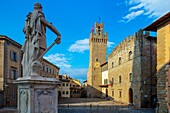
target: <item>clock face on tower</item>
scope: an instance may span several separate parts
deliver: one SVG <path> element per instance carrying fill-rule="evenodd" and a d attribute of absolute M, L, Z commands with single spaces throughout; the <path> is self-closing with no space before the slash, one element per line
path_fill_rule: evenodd
<path fill-rule="evenodd" d="M 95 62 L 94 65 L 95 69 L 96 68 L 100 67 L 100 63 L 99 62 Z"/>

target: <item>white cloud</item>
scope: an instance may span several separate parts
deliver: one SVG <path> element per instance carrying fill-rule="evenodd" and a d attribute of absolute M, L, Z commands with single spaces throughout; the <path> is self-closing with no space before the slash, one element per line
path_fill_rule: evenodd
<path fill-rule="evenodd" d="M 114 46 L 112 45 L 117 45 L 113 42 L 109 42 L 108 40 L 107 47 L 110 48 Z"/>
<path fill-rule="evenodd" d="M 90 39 L 86 38 L 82 40 L 77 40 L 76 43 L 71 45 L 68 50 L 70 52 L 75 52 L 82 53 L 87 50 L 89 50 L 89 40 Z M 107 47 L 111 47 L 116 44 L 113 42 L 109 42 L 108 40 Z"/>
<path fill-rule="evenodd" d="M 128 14 L 124 17 L 123 18 L 123 19 L 127 19 L 126 23 L 127 22 L 128 22 L 134 19 L 138 16 L 142 14 L 144 11 L 142 10 L 138 10 L 140 11 L 132 12 Z"/>
<path fill-rule="evenodd" d="M 57 54 L 51 54 L 44 57 L 45 59 L 54 64 L 60 68 L 60 74 L 64 74 L 63 73 L 68 75 L 73 78 L 75 78 L 81 81 L 82 83 L 85 79 L 86 81 L 87 69 L 88 68 L 72 68 L 71 64 L 70 63 L 70 62 L 72 59 L 70 55 L 68 55 L 56 53 Z"/>
<path fill-rule="evenodd" d="M 117 22 L 128 23 L 124 20 L 120 20 Z"/>
<path fill-rule="evenodd" d="M 144 5 L 145 4 L 141 4 L 134 6 L 130 8 L 129 7 L 129 11 L 132 11 L 133 10 L 142 8 Z"/>
<path fill-rule="evenodd" d="M 126 2 L 125 3 L 130 5 L 139 3 L 141 1 L 139 0 L 126 0 Z"/>
<path fill-rule="evenodd" d="M 89 41 L 89 39 L 84 39 L 82 40 L 77 40 L 75 44 L 73 44 L 69 47 L 68 51 L 73 52 L 77 52 L 82 53 L 87 50 L 89 50 L 89 45 L 88 47 Z"/>
<path fill-rule="evenodd" d="M 86 78 L 87 72 L 87 68 L 71 68 L 67 69 L 64 69 L 60 72 L 63 73 L 67 74 L 73 78 L 79 79 Z"/>
<path fill-rule="evenodd" d="M 71 68 L 71 64 L 70 66 L 69 61 L 72 59 L 70 57 L 63 54 L 55 53 L 57 54 L 51 54 L 47 56 L 44 57 L 45 59 L 51 62 L 56 65 L 60 68 Z"/>
<path fill-rule="evenodd" d="M 168 12 L 170 11 L 170 7 L 169 9 L 170 4 L 170 0 L 128 0 L 128 5 L 130 6 L 129 10 L 129 14 L 127 14 L 127 15 L 123 17 L 124 21 L 122 20 L 118 22 L 125 22 L 125 23 L 130 21 L 140 15 L 146 15 L 149 17 L 147 18 L 158 18 L 162 16 Z M 136 16 L 132 16 L 133 15 L 135 15 L 135 12 L 138 12 L 139 14 Z M 140 11 L 144 11 L 140 14 L 139 11 Z M 130 18 L 125 18 L 125 17 L 129 17 Z M 127 0 L 126 3 L 124 4 L 127 4 Z M 130 13 L 131 15 L 130 17 Z M 126 20 L 128 21 L 125 21 Z"/>

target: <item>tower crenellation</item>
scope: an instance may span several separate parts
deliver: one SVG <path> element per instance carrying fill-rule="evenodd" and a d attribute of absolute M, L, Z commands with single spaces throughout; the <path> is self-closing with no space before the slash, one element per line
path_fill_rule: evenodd
<path fill-rule="evenodd" d="M 124 47 L 126 47 L 131 44 L 135 41 L 138 41 L 140 39 L 138 38 L 145 37 L 146 37 L 150 35 L 150 33 L 151 32 L 147 31 L 146 32 L 140 29 L 139 31 L 134 33 L 134 35 L 128 36 L 118 45 L 114 48 L 112 52 L 109 56 L 111 55 L 111 56 L 115 54 L 117 54 L 117 52 L 122 50 L 126 48 Z"/>

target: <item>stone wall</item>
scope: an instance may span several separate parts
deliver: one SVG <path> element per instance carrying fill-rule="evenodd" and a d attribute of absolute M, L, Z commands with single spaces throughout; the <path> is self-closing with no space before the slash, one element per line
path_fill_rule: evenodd
<path fill-rule="evenodd" d="M 3 84 L 4 80 L 4 75 L 3 77 L 4 73 L 4 40 L 0 40 L 0 63 L 1 61 L 0 68 L 0 90 L 1 92 L 4 88 Z"/>
<path fill-rule="evenodd" d="M 115 100 L 120 101 L 126 103 L 133 103 L 137 108 L 144 107 L 151 107 L 151 103 L 152 103 L 151 99 L 152 95 L 156 93 L 156 90 L 152 91 L 156 88 L 156 82 L 152 83 L 153 78 L 156 78 L 156 59 L 155 61 L 156 55 L 156 42 L 155 37 L 150 37 L 147 31 L 145 34 L 144 31 L 140 30 L 132 36 L 129 36 L 116 47 L 109 56 L 108 61 L 108 67 L 109 73 L 108 71 L 109 80 L 113 81 L 113 85 L 109 87 L 109 96 L 113 98 Z M 119 59 L 121 58 L 121 64 L 119 60 Z M 121 83 L 120 80 L 120 75 L 121 77 Z"/>
<path fill-rule="evenodd" d="M 166 94 L 167 108 L 170 113 L 170 62 L 169 65 L 167 65 L 165 69 L 166 73 L 166 77 L 167 81 L 166 84 Z"/>
<path fill-rule="evenodd" d="M 4 40 L 0 40 L 0 64 L 1 62 L 0 67 L 0 107 L 3 107 L 4 105 L 4 92 L 3 94 L 4 86 Z"/>
<path fill-rule="evenodd" d="M 129 103 L 129 89 L 130 89 L 132 84 L 130 80 L 130 73 L 132 73 L 133 60 L 134 56 L 134 38 L 135 37 L 132 36 L 128 37 L 115 48 L 109 56 L 108 59 L 108 77 L 111 82 L 112 80 L 112 86 L 109 86 L 109 97 L 112 97 L 114 100 L 119 101 L 126 103 Z M 129 59 L 129 52 L 132 52 L 132 59 Z M 119 64 L 119 58 L 121 58 L 121 64 Z M 121 82 L 120 82 L 119 78 L 121 75 Z"/>

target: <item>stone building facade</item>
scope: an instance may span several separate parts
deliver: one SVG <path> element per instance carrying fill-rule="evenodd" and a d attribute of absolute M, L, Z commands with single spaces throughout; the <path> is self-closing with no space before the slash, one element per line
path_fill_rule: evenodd
<path fill-rule="evenodd" d="M 59 79 L 61 82 L 58 87 L 58 95 L 59 97 L 70 98 L 70 82 L 71 78 L 67 75 L 65 74 L 61 74 L 63 75 L 59 75 Z"/>
<path fill-rule="evenodd" d="M 103 98 L 107 98 L 108 96 L 108 85 L 110 85 L 109 81 L 110 82 L 108 79 L 108 62 L 103 63 L 105 64 L 101 64 L 102 77 L 102 81 L 100 85 L 101 89 L 102 87 L 101 91 L 102 89 L 102 93 L 101 97 Z"/>
<path fill-rule="evenodd" d="M 63 75 L 59 75 L 59 79 L 61 83 L 59 84 L 58 85 L 58 93 L 59 97 L 66 98 L 80 98 L 82 93 L 82 86 L 80 81 L 72 78 L 66 74 L 61 74 Z"/>
<path fill-rule="evenodd" d="M 109 55 L 108 60 L 108 77 L 109 81 L 113 84 L 108 86 L 109 93 L 109 97 L 115 100 L 116 101 L 118 101 L 129 104 L 133 104 L 135 108 L 148 107 L 153 107 L 154 105 L 153 98 L 156 98 L 156 37 L 153 37 L 149 36 L 149 32 L 145 32 L 141 30 L 140 30 L 132 36 L 130 36 L 124 39 L 118 46 L 114 48 L 111 54 Z"/>
<path fill-rule="evenodd" d="M 167 105 L 166 103 L 168 112 L 170 112 L 170 63 L 168 64 L 167 64 L 165 69 L 166 73 L 166 80 L 167 78 L 166 87 L 166 97 Z"/>
<path fill-rule="evenodd" d="M 100 65 L 106 62 L 106 55 L 107 45 L 108 37 L 108 33 L 104 33 L 104 23 L 97 23 L 96 21 L 94 29 L 93 27 L 92 30 L 90 34 L 89 42 L 90 52 L 90 58 L 88 71 L 87 76 L 87 97 L 101 97 L 101 86 L 100 88 L 99 83 L 101 83 L 101 69 Z"/>
<path fill-rule="evenodd" d="M 60 68 L 50 62 L 45 59 L 44 58 L 42 62 L 43 66 L 41 73 L 41 76 L 51 78 L 58 78 L 59 80 L 59 72 Z"/>
<path fill-rule="evenodd" d="M 71 79 L 70 84 L 70 97 L 75 98 L 80 98 L 82 93 L 82 86 L 80 81 L 76 79 Z"/>
<path fill-rule="evenodd" d="M 21 50 L 20 52 L 21 45 L 8 37 L 3 35 L 0 35 L 0 70 L 0 107 L 16 107 L 17 105 L 17 88 L 16 84 L 13 84 L 13 81 L 17 79 L 17 78 L 21 76 Z"/>
<path fill-rule="evenodd" d="M 165 68 L 166 64 L 170 63 L 170 12 L 169 12 L 157 20 L 147 27 L 146 26 L 145 30 L 150 31 L 158 32 L 157 33 L 157 87 L 158 105 L 158 113 L 166 113 L 167 111 L 167 102 L 166 97 L 167 97 L 165 88 L 166 86 L 166 75 Z M 168 104 L 170 104 L 169 102 Z M 168 93 L 169 95 L 169 92 Z"/>

